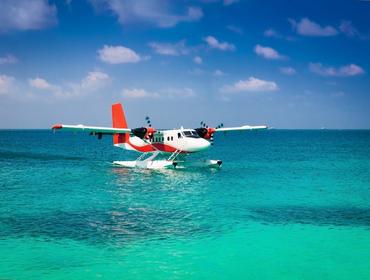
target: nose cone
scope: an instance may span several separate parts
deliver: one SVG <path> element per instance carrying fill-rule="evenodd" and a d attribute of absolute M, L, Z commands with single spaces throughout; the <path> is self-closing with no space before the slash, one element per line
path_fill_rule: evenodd
<path fill-rule="evenodd" d="M 202 151 L 207 149 L 211 146 L 210 142 L 202 138 L 194 138 L 186 137 L 184 140 L 184 145 L 182 146 L 182 150 L 188 152 L 197 152 Z"/>
<path fill-rule="evenodd" d="M 200 140 L 204 140 L 202 142 L 202 150 L 208 149 L 211 145 L 211 144 L 208 140 L 202 139 Z"/>
<path fill-rule="evenodd" d="M 194 144 L 195 144 L 194 146 L 194 150 L 192 151 L 196 152 L 201 151 L 208 149 L 211 145 L 210 142 L 202 138 L 197 138 Z"/>

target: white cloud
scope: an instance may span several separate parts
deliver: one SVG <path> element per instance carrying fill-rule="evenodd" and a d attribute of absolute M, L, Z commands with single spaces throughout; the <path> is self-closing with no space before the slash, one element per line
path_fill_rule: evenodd
<path fill-rule="evenodd" d="M 296 74 L 296 70 L 292 67 L 280 67 L 279 69 L 281 73 L 285 74 L 286 75 L 292 75 Z"/>
<path fill-rule="evenodd" d="M 347 36 L 350 37 L 358 36 L 359 34 L 358 30 L 354 27 L 351 21 L 343 20 L 340 25 L 339 28 L 339 30 Z"/>
<path fill-rule="evenodd" d="M 171 88 L 163 89 L 157 92 L 152 92 L 141 88 L 137 88 L 123 89 L 121 94 L 123 98 L 138 99 L 142 99 L 163 98 L 171 99 L 178 98 L 190 98 L 195 97 L 195 93 L 192 89 L 188 88 L 184 87 L 186 88 Z"/>
<path fill-rule="evenodd" d="M 30 79 L 28 81 L 29 85 L 34 88 L 44 90 L 55 90 L 56 88 L 57 87 L 53 85 L 48 82 L 44 79 L 37 77 L 38 78 Z"/>
<path fill-rule="evenodd" d="M 365 73 L 365 71 L 359 66 L 355 64 L 350 64 L 342 66 L 337 68 L 333 67 L 325 67 L 320 63 L 310 63 L 309 66 L 310 71 L 317 74 L 324 76 L 344 77 L 349 76 L 354 76 L 359 75 Z"/>
<path fill-rule="evenodd" d="M 138 99 L 145 98 L 159 98 L 160 96 L 158 93 L 154 92 L 149 92 L 144 89 L 138 88 L 132 88 L 130 89 L 123 89 L 121 95 L 123 96 L 121 97 L 128 98 Z"/>
<path fill-rule="evenodd" d="M 162 55 L 174 56 L 185 55 L 189 54 L 190 50 L 186 45 L 186 40 L 182 40 L 178 42 L 173 44 L 169 43 L 165 43 L 153 42 L 149 43 L 149 45 L 153 50 L 155 52 Z"/>
<path fill-rule="evenodd" d="M 238 34 L 243 34 L 243 29 L 240 27 L 233 25 L 227 25 L 226 28 L 231 31 Z"/>
<path fill-rule="evenodd" d="M 338 31 L 333 27 L 329 25 L 325 26 L 320 26 L 319 24 L 312 21 L 307 18 L 303 18 L 298 22 L 293 19 L 289 19 L 290 22 L 294 30 L 299 34 L 305 36 L 320 36 L 324 37 L 329 36 L 334 36 L 338 34 Z"/>
<path fill-rule="evenodd" d="M 266 29 L 263 34 L 266 37 L 280 39 L 284 39 L 288 41 L 294 41 L 295 39 L 295 38 L 291 36 L 287 36 L 283 35 L 274 29 L 272 28 L 268 28 L 270 29 Z"/>
<path fill-rule="evenodd" d="M 274 60 L 283 59 L 286 57 L 282 55 L 281 55 L 274 49 L 270 47 L 265 47 L 258 44 L 258 45 L 255 46 L 254 51 L 256 54 L 267 59 L 272 59 Z"/>
<path fill-rule="evenodd" d="M 254 77 L 250 77 L 246 80 L 241 80 L 237 82 L 232 85 L 227 85 L 223 86 L 220 90 L 222 92 L 261 92 L 274 91 L 278 90 L 278 87 L 276 83 L 272 81 L 269 81 L 258 79 Z"/>
<path fill-rule="evenodd" d="M 0 65 L 7 64 L 14 64 L 18 62 L 18 60 L 14 55 L 8 54 L 2 57 L 0 57 Z"/>
<path fill-rule="evenodd" d="M 218 69 L 217 69 L 213 72 L 213 76 L 219 76 L 217 77 L 224 76 L 227 74 L 222 71 Z"/>
<path fill-rule="evenodd" d="M 203 69 L 197 68 L 195 68 L 188 71 L 188 73 L 192 75 L 199 76 L 203 75 L 205 72 Z"/>
<path fill-rule="evenodd" d="M 97 11 L 108 10 L 118 17 L 118 21 L 122 24 L 125 24 L 135 22 L 147 22 L 163 28 L 173 27 L 174 26 L 181 22 L 192 22 L 199 21 L 203 16 L 203 12 L 201 8 L 197 7 L 187 7 L 183 13 L 176 13 L 171 11 L 174 5 L 172 1 L 166 0 L 148 0 L 144 1 L 130 0 L 123 1 L 117 0 L 89 0 Z"/>
<path fill-rule="evenodd" d="M 50 93 L 54 96 L 57 97 L 69 97 L 73 96 L 73 91 L 71 90 L 67 92 L 63 90 L 64 89 L 60 86 L 49 83 L 48 81 L 42 78 L 38 77 L 37 77 L 33 79 L 28 79 L 28 83 L 30 87 L 35 89 L 39 91 L 42 91 Z M 32 94 L 31 95 L 35 97 L 37 95 Z"/>
<path fill-rule="evenodd" d="M 267 37 L 280 38 L 281 37 L 279 33 L 278 35 L 278 32 L 271 28 L 270 28 L 266 30 L 265 30 L 263 34 L 264 34 L 265 37 Z"/>
<path fill-rule="evenodd" d="M 198 56 L 194 57 L 194 60 L 193 61 L 197 64 L 202 64 L 203 62 L 202 58 Z"/>
<path fill-rule="evenodd" d="M 113 64 L 132 63 L 136 63 L 142 60 L 143 60 L 135 51 L 126 47 L 122 46 L 112 46 L 104 45 L 103 49 L 98 50 L 99 59 L 104 62 L 106 63 Z"/>
<path fill-rule="evenodd" d="M 232 5 L 233 4 L 239 2 L 239 0 L 223 0 L 223 4 L 226 6 Z"/>
<path fill-rule="evenodd" d="M 187 15 L 182 17 L 177 18 L 177 20 L 175 24 L 178 22 L 185 21 L 189 22 L 196 21 L 200 20 L 203 16 L 203 12 L 201 8 L 197 7 L 189 7 L 187 13 Z"/>
<path fill-rule="evenodd" d="M 0 95 L 9 93 L 9 92 L 14 84 L 15 80 L 15 78 L 11 76 L 3 75 L 0 74 Z"/>
<path fill-rule="evenodd" d="M 165 89 L 161 91 L 167 98 L 192 98 L 196 96 L 196 95 L 193 89 L 185 87 L 183 88 L 171 88 Z"/>
<path fill-rule="evenodd" d="M 302 18 L 299 22 L 293 19 L 289 19 L 289 23 L 290 22 L 294 30 L 299 34 L 305 36 L 320 36 L 325 37 L 339 35 L 339 31 L 349 37 L 354 37 L 360 35 L 359 31 L 354 27 L 351 21 L 346 20 L 342 20 L 338 28 L 329 25 L 325 26 L 320 26 L 318 23 L 314 22 L 307 18 Z"/>
<path fill-rule="evenodd" d="M 333 97 L 337 98 L 345 96 L 345 93 L 342 91 L 335 91 L 337 92 L 333 92 L 329 95 L 331 95 L 331 97 Z"/>
<path fill-rule="evenodd" d="M 49 4 L 47 0 L 2 0 L 0 10 L 0 32 L 3 32 L 15 30 L 34 30 L 41 29 L 53 26 L 57 23 L 57 16 L 56 18 L 57 10 L 55 4 Z"/>
<path fill-rule="evenodd" d="M 224 51 L 231 51 L 235 50 L 235 46 L 233 44 L 226 42 L 219 42 L 215 37 L 211 36 L 207 36 L 207 37 L 203 39 L 206 41 L 211 48 L 218 49 Z"/>
<path fill-rule="evenodd" d="M 90 71 L 79 83 L 70 83 L 63 86 L 56 85 L 51 83 L 44 79 L 39 77 L 33 79 L 29 79 L 28 82 L 29 86 L 37 90 L 48 91 L 57 97 L 63 97 L 68 98 L 82 96 L 98 91 L 104 88 L 110 84 L 111 80 L 108 74 L 100 71 Z"/>
<path fill-rule="evenodd" d="M 109 75 L 103 72 L 99 71 L 92 71 L 88 73 L 86 77 L 82 79 L 79 85 L 80 89 L 85 92 L 86 91 L 96 91 L 101 89 L 108 85 L 111 81 Z"/>

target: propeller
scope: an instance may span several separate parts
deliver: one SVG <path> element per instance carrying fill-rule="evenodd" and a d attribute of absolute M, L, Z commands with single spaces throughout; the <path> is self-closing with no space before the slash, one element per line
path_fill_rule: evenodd
<path fill-rule="evenodd" d="M 145 139 L 149 139 L 152 138 L 155 131 L 154 127 L 153 129 L 152 126 L 151 121 L 149 116 L 147 116 L 146 115 L 145 120 L 147 124 L 147 127 L 141 127 L 132 129 L 132 133 L 136 136 L 142 139 L 147 138 Z"/>
<path fill-rule="evenodd" d="M 203 121 L 200 122 L 201 127 L 208 128 L 209 126 Z"/>
<path fill-rule="evenodd" d="M 210 127 L 203 121 L 200 122 L 200 127 L 195 129 L 195 130 L 201 138 L 203 138 L 209 140 L 213 145 L 213 137 L 215 130 L 221 128 L 225 125 L 222 123 L 221 123 L 215 127 Z"/>
<path fill-rule="evenodd" d="M 148 127 L 152 127 L 150 117 L 148 116 L 146 116 L 145 119 L 147 123 Z"/>
<path fill-rule="evenodd" d="M 221 123 L 217 126 L 216 125 L 216 129 L 222 128 L 224 125 L 225 124 Z"/>

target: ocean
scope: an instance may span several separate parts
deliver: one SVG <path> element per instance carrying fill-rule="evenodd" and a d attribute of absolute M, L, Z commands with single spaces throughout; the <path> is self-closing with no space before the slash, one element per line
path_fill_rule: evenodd
<path fill-rule="evenodd" d="M 49 130 L 0 130 L 0 279 L 316 279 L 370 279 L 370 130 L 273 130 L 216 135 L 214 145 L 209 151 L 190 156 L 194 159 L 222 159 L 222 169 L 200 168 L 158 171 L 125 169 L 111 164 L 115 160 L 134 160 L 138 154 L 112 147 L 112 137 L 103 137 L 102 141 L 88 135 L 63 132 L 54 134 Z"/>

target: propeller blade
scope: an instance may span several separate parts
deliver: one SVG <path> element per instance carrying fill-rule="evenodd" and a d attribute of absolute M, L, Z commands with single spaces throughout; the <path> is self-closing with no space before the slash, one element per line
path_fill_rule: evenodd
<path fill-rule="evenodd" d="M 217 129 L 221 128 L 225 125 L 222 123 L 221 123 L 215 128 Z"/>
<path fill-rule="evenodd" d="M 146 122 L 149 127 L 152 127 L 150 117 L 148 116 L 145 117 Z"/>

